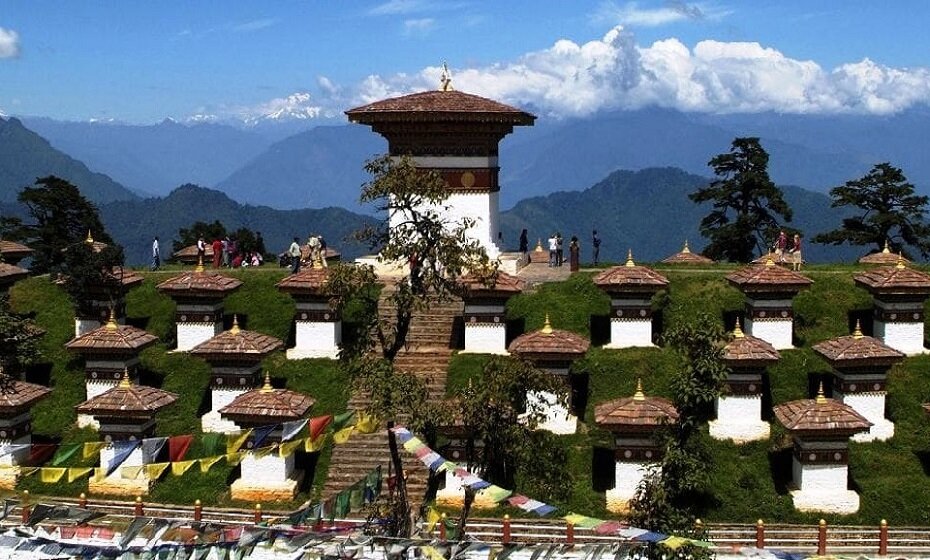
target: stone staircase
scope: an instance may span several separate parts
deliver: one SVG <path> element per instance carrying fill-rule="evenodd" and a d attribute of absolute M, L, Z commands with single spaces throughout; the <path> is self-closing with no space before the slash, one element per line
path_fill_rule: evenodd
<path fill-rule="evenodd" d="M 443 398 L 445 394 L 448 365 L 453 351 L 451 345 L 455 338 L 455 320 L 462 315 L 464 304 L 460 301 L 431 304 L 430 309 L 415 313 L 407 339 L 408 345 L 395 359 L 395 369 L 414 375 L 424 380 L 432 398 Z M 350 486 L 363 477 L 378 465 L 382 465 L 382 471 L 387 477 L 390 455 L 386 429 L 372 434 L 354 434 L 347 443 L 334 446 L 327 478 L 323 491 L 323 499 L 327 498 Z M 426 490 L 428 471 L 413 455 L 401 449 L 410 500 L 414 505 L 421 500 Z M 349 409 L 364 410 L 370 403 L 370 395 L 364 391 L 356 391 L 349 400 Z M 390 317 L 394 310 L 382 299 L 379 310 L 383 317 Z M 402 424 L 405 419 L 401 418 L 396 421 Z"/>

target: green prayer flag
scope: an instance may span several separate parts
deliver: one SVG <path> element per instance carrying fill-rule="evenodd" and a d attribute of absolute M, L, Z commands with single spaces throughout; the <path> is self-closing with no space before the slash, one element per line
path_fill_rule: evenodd
<path fill-rule="evenodd" d="M 222 433 L 207 433 L 202 435 L 201 440 L 204 456 L 211 456 L 218 455 L 225 452 L 226 436 Z"/>
<path fill-rule="evenodd" d="M 76 444 L 60 445 L 51 462 L 52 467 L 56 467 L 66 462 L 78 452 L 78 451 L 83 449 L 83 443 L 78 443 Z"/>
<path fill-rule="evenodd" d="M 337 495 L 334 506 L 334 513 L 335 517 L 342 518 L 344 519 L 350 513 L 350 504 L 351 492 L 347 490 L 344 490 Z"/>
<path fill-rule="evenodd" d="M 341 414 L 335 416 L 333 422 L 333 431 L 337 432 L 343 429 L 352 424 L 356 411 L 352 410 L 345 413 Z"/>
<path fill-rule="evenodd" d="M 350 498 L 350 506 L 353 510 L 361 507 L 364 502 L 364 491 L 365 487 L 364 480 L 356 483 L 351 487 L 349 488 Z"/>

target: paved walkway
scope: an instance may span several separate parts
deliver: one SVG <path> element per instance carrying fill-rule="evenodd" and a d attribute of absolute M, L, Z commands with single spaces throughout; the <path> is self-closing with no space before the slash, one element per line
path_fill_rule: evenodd
<path fill-rule="evenodd" d="M 531 286 L 542 283 L 563 281 L 568 279 L 571 273 L 567 262 L 561 267 L 549 267 L 547 263 L 542 262 L 540 263 L 531 263 L 520 269 L 517 275 Z"/>

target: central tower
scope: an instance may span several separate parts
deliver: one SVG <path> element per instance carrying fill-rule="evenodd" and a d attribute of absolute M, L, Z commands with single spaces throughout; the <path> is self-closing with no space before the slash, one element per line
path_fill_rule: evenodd
<path fill-rule="evenodd" d="M 535 120 L 534 115 L 489 99 L 452 90 L 447 76 L 444 72 L 441 90 L 418 93 L 386 99 L 346 111 L 350 122 L 365 124 L 388 140 L 389 155 L 396 158 L 406 155 L 411 156 L 417 167 L 438 172 L 446 182 L 449 192 L 449 220 L 473 219 L 475 223 L 468 234 L 483 246 L 492 259 L 498 258 L 502 249 L 496 243 L 499 226 L 499 172 L 498 143 L 517 126 L 532 126 Z"/>

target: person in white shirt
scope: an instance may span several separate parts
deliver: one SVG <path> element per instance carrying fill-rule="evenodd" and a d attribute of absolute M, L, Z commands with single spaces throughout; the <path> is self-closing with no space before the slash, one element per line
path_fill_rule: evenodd
<path fill-rule="evenodd" d="M 155 236 L 153 241 L 152 248 L 152 259 L 151 270 L 155 271 L 160 268 L 160 258 L 159 241 L 157 236 Z"/>
<path fill-rule="evenodd" d="M 557 265 L 557 260 L 558 242 L 557 238 L 554 233 L 548 240 L 549 252 L 549 267 L 553 267 Z"/>

